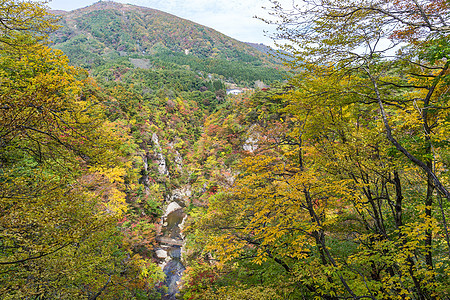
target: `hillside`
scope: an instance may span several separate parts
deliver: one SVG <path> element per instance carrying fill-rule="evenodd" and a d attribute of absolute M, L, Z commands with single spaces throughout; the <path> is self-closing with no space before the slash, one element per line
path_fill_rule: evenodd
<path fill-rule="evenodd" d="M 66 53 L 53 49 L 46 33 L 55 30 L 57 19 L 48 14 L 47 1 L 0 1 L 0 80 L 2 84 L 0 94 L 0 299 L 204 300 L 389 299 L 433 300 L 450 299 L 450 95 L 449 1 L 338 1 L 316 1 L 314 9 L 283 9 L 274 1 L 273 15 L 280 18 L 278 37 L 288 38 L 296 48 L 295 55 L 281 59 L 293 69 L 287 82 L 276 82 L 283 74 L 261 51 L 271 51 L 262 44 L 249 44 L 254 50 L 224 36 L 236 48 L 228 48 L 220 40 L 221 35 L 205 27 L 203 36 L 187 35 L 199 43 L 185 50 L 183 36 L 170 31 L 175 27 L 182 31 L 193 23 L 150 9 L 105 2 L 70 13 L 60 12 L 64 26 L 52 36 Z M 216 54 L 199 51 L 218 37 Z M 403 46 L 393 57 L 392 45 Z M 298 27 L 299 15 L 309 21 Z"/>
<path fill-rule="evenodd" d="M 182 224 L 194 208 L 204 206 L 220 185 L 217 181 L 222 175 L 229 180 L 233 180 L 232 175 L 227 175 L 242 150 L 238 144 L 243 137 L 237 136 L 237 129 L 228 129 L 226 138 L 221 137 L 211 145 L 209 135 L 213 132 L 207 118 L 218 111 L 228 115 L 234 97 L 226 94 L 227 88 L 239 88 L 249 91 L 286 79 L 286 73 L 271 54 L 271 49 L 263 46 L 258 47 L 235 40 L 205 26 L 153 9 L 107 1 L 70 12 L 56 11 L 52 13 L 60 16 L 61 28 L 50 36 L 54 48 L 60 49 L 70 58 L 70 64 L 86 68 L 101 89 L 105 101 L 103 109 L 109 125 L 122 134 L 127 154 L 124 160 L 129 168 L 123 191 L 126 196 L 126 214 L 120 227 L 130 248 L 130 252 L 143 258 L 151 266 L 158 264 L 166 276 L 157 292 L 165 299 L 174 299 L 179 290 L 177 284 L 188 264 L 181 257 L 181 247 L 186 241 L 181 232 Z M 148 286 L 142 291 L 148 299 L 153 290 Z M 228 170 L 224 171 L 217 166 L 218 162 Z M 250 91 L 240 96 L 249 97 Z"/>
<path fill-rule="evenodd" d="M 274 59 L 251 46 L 226 36 L 212 29 L 158 10 L 133 5 L 110 2 L 97 2 L 91 6 L 69 12 L 55 11 L 53 13 L 62 17 L 61 23 L 62 28 L 55 33 L 51 37 L 56 47 L 62 49 L 74 62 L 93 63 L 101 57 L 113 58 L 121 56 L 134 55 L 151 55 L 165 51 L 169 51 L 186 55 L 190 55 L 200 58 L 212 58 L 225 59 L 229 61 L 237 61 L 259 65 L 273 65 Z"/>

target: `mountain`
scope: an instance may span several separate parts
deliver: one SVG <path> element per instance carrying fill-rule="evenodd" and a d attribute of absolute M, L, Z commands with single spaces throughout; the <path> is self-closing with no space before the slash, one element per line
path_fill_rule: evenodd
<path fill-rule="evenodd" d="M 275 54 L 276 52 L 277 51 L 268 46 L 261 43 L 253 43 L 247 42 L 246 44 L 250 46 L 263 53 L 268 54 Z"/>
<path fill-rule="evenodd" d="M 62 28 L 50 36 L 56 48 L 61 48 L 75 63 L 93 63 L 100 58 L 113 58 L 132 55 L 152 55 L 166 51 L 202 58 L 215 58 L 243 62 L 251 64 L 272 66 L 277 61 L 263 51 L 229 37 L 215 30 L 161 11 L 149 8 L 109 1 L 101 1 L 87 7 L 68 12 L 54 11 L 54 15 L 60 15 Z"/>
<path fill-rule="evenodd" d="M 215 154 L 220 144 L 209 147 L 212 155 L 204 161 L 206 150 L 202 145 L 209 145 L 210 139 L 203 140 L 207 118 L 216 111 L 228 112 L 228 107 L 234 97 L 226 94 L 227 87 L 257 87 L 284 79 L 281 67 L 272 57 L 251 46 L 226 36 L 212 29 L 154 9 L 106 1 L 69 12 L 55 11 L 61 18 L 61 28 L 50 36 L 54 48 L 59 48 L 69 57 L 71 64 L 82 66 L 94 77 L 104 96 L 104 112 L 109 124 L 122 134 L 127 155 L 125 159 L 129 168 L 126 177 L 127 187 L 125 191 L 128 210 L 122 231 L 130 241 L 131 252 L 144 258 L 149 264 L 156 261 L 166 274 L 165 287 L 162 299 L 174 299 L 178 291 L 177 284 L 185 268 L 180 258 L 184 238 L 180 231 L 186 215 L 197 205 L 203 205 L 207 196 L 216 191 L 215 175 L 198 169 L 206 163 L 215 168 L 216 163 Z M 240 151 L 229 147 L 220 152 L 222 156 Z M 227 138 L 233 140 L 241 140 L 231 130 Z M 155 299 L 146 294 L 139 299 Z M 250 93 L 235 97 L 248 98 Z M 229 165 L 235 160 L 231 159 L 225 163 Z M 147 243 L 153 237 L 156 243 Z"/>

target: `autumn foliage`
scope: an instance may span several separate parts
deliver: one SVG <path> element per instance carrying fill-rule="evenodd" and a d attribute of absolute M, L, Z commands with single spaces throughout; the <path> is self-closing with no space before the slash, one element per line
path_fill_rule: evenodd
<path fill-rule="evenodd" d="M 448 229 L 449 148 L 448 57 L 448 2 L 439 1 L 309 1 L 285 10 L 274 0 L 273 15 L 280 17 L 278 38 L 289 39 L 287 48 L 294 58 L 287 64 L 299 68 L 297 75 L 284 86 L 273 86 L 270 90 L 253 94 L 239 113 L 232 112 L 228 115 L 247 137 L 240 145 L 241 149 L 254 145 L 250 152 L 242 151 L 233 166 L 236 172 L 232 186 L 223 186 L 209 201 L 207 208 L 191 222 L 193 248 L 201 255 L 212 255 L 211 264 L 223 271 L 213 284 L 203 290 L 201 299 L 226 297 L 250 299 L 257 289 L 265 289 L 267 299 L 444 299 L 449 297 L 450 274 L 449 263 L 450 245 Z M 226 123 L 222 123 L 207 139 L 225 140 Z M 410 43 L 392 51 L 386 44 L 386 39 L 394 49 L 399 41 Z"/>

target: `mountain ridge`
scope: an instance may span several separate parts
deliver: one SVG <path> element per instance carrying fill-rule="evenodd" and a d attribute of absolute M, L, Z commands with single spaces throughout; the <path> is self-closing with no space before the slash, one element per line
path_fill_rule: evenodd
<path fill-rule="evenodd" d="M 152 54 L 166 50 L 183 53 L 201 58 L 217 58 L 248 63 L 257 62 L 258 64 L 269 65 L 277 64 L 276 60 L 257 48 L 227 36 L 212 28 L 176 16 L 156 9 L 135 5 L 118 3 L 113 1 L 99 1 L 90 6 L 70 11 L 52 11 L 55 15 L 60 16 L 62 28 L 51 35 L 55 47 L 61 49 L 71 57 L 76 56 L 80 59 L 93 56 L 88 52 L 94 53 L 98 56 L 116 56 Z M 79 43 L 88 43 L 88 47 L 78 55 L 73 55 Z"/>

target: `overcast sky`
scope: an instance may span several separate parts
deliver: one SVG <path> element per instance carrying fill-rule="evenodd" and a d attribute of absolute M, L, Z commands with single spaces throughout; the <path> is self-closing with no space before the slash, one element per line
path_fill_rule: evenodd
<path fill-rule="evenodd" d="M 269 0 L 115 0 L 116 2 L 132 4 L 161 10 L 212 28 L 238 40 L 246 42 L 263 43 L 268 45 L 272 45 L 271 39 L 265 36 L 264 31 L 275 31 L 274 27 L 254 18 L 254 16 L 262 17 L 267 16 L 267 11 L 262 8 L 263 6 L 270 7 L 271 4 Z M 64 10 L 68 11 L 88 6 L 99 0 L 52 0 L 48 5 L 53 9 Z M 283 0 L 279 2 L 292 2 L 292 0 Z"/>

